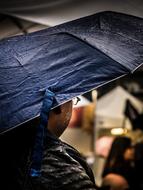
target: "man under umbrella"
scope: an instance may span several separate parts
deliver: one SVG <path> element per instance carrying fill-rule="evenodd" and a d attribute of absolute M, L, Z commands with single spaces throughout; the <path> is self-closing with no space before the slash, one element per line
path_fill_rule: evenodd
<path fill-rule="evenodd" d="M 15 132 L 9 133 L 6 135 L 4 135 L 4 139 L 3 144 L 7 139 L 7 148 L 3 153 L 2 151 L 1 167 L 4 170 L 1 170 L 1 184 L 5 189 L 26 190 L 52 190 L 57 189 L 61 190 L 65 189 L 69 190 L 78 189 L 96 189 L 93 173 L 84 159 L 74 148 L 63 142 L 58 138 L 63 132 L 66 128 L 68 124 L 71 117 L 72 109 L 72 100 L 50 111 L 52 105 L 54 100 L 54 93 L 47 90 L 44 100 L 40 117 L 40 124 L 35 130 L 31 125 L 31 128 L 16 129 Z M 32 138 L 34 134 L 35 138 Z"/>

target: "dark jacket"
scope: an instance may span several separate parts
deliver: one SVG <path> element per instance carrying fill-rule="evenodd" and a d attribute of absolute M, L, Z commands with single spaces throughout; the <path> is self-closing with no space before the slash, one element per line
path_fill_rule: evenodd
<path fill-rule="evenodd" d="M 1 140 L 2 152 L 0 168 L 0 176 L 1 180 L 0 189 L 3 190 L 11 189 L 18 190 L 71 190 L 75 189 L 88 190 L 96 189 L 93 173 L 86 162 L 79 153 L 72 147 L 53 136 L 48 132 L 45 138 L 43 158 L 41 172 L 41 177 L 30 177 L 29 173 L 32 161 L 32 151 L 34 143 L 35 130 L 32 126 L 31 128 L 17 129 L 2 137 Z"/>

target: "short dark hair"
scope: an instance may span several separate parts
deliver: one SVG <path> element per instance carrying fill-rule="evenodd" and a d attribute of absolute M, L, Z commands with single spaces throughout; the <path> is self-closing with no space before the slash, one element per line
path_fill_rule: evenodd
<path fill-rule="evenodd" d="M 61 112 L 61 106 L 59 106 L 55 108 L 54 107 L 53 112 L 56 114 L 60 114 Z"/>

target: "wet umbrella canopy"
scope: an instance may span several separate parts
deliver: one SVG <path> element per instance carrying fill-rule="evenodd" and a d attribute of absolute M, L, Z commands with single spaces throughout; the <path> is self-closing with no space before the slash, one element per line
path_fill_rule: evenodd
<path fill-rule="evenodd" d="M 38 116 L 40 112 L 45 91 L 45 90 L 50 88 L 55 94 L 57 100 L 53 106 L 54 107 L 72 99 L 74 97 L 96 88 L 126 74 L 132 72 L 143 63 L 143 21 L 141 18 L 113 12 L 104 12 L 86 17 L 70 22 L 51 28 L 26 35 L 18 36 L 6 39 L 0 42 L 0 131 L 4 132 Z"/>

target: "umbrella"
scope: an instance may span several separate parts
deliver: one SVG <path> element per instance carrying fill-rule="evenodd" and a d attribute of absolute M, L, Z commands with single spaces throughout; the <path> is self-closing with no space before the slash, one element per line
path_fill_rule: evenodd
<path fill-rule="evenodd" d="M 46 89 L 50 88 L 55 94 L 56 101 L 53 108 L 68 101 L 77 96 L 89 91 L 136 70 L 143 63 L 143 38 L 142 34 L 143 30 L 143 19 L 132 16 L 114 12 L 102 12 L 97 14 L 86 17 L 57 26 L 26 35 L 17 36 L 0 41 L 0 129 L 1 133 L 5 132 L 18 126 L 28 121 L 31 121 L 38 117 L 40 112 L 44 95 Z"/>

